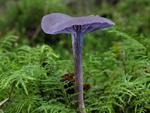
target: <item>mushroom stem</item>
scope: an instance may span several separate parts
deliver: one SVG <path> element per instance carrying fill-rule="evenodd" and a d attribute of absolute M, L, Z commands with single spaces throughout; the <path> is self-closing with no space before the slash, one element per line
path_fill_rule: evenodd
<path fill-rule="evenodd" d="M 75 57 L 75 46 L 74 48 L 75 44 L 74 45 L 76 34 L 74 33 L 71 34 L 72 38 L 72 47 L 73 57 Z"/>
<path fill-rule="evenodd" d="M 79 111 L 76 113 L 86 113 L 85 108 L 84 102 L 83 91 L 83 82 L 82 67 L 82 53 L 83 37 L 83 33 L 81 32 L 77 32 L 73 34 L 72 35 L 72 40 L 73 52 L 75 65 L 74 69 L 75 67 L 75 89 L 77 96 L 76 95 L 77 100 L 77 104 Z"/>

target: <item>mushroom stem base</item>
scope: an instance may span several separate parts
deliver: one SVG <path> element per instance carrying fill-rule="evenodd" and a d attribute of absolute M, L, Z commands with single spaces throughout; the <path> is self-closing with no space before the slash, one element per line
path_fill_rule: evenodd
<path fill-rule="evenodd" d="M 72 36 L 73 41 L 72 39 L 73 52 L 75 65 L 75 83 L 76 97 L 77 101 L 78 111 L 77 113 L 86 113 L 85 110 L 84 100 L 83 93 L 83 82 L 82 67 L 82 53 L 83 37 L 83 33 L 79 32 L 74 33 L 76 34 L 72 34 L 73 38 Z"/>

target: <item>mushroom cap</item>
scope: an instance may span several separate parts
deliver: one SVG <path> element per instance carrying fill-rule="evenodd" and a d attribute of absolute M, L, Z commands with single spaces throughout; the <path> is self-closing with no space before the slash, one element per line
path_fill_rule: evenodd
<path fill-rule="evenodd" d="M 106 28 L 111 26 L 115 25 L 112 21 L 106 18 L 98 16 L 92 16 L 94 15 L 89 16 L 73 17 L 70 16 L 65 14 L 59 13 L 52 13 L 47 15 L 42 18 L 41 26 L 43 31 L 48 34 L 52 34 L 69 33 L 76 32 L 76 29 L 75 31 L 74 26 L 78 26 L 77 25 L 81 27 L 80 30 L 82 32 L 90 32 L 95 30 L 98 29 Z"/>

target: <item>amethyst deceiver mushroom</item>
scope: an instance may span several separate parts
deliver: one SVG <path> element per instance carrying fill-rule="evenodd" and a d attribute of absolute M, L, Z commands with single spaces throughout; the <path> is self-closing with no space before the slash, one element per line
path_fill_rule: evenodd
<path fill-rule="evenodd" d="M 68 15 L 60 13 L 52 13 L 47 15 L 42 18 L 41 26 L 43 31 L 48 34 L 54 34 L 67 33 L 71 33 L 72 37 L 72 43 L 73 53 L 75 65 L 74 71 L 75 75 L 75 87 L 77 95 L 77 104 L 80 111 L 80 113 L 86 113 L 85 108 L 83 94 L 83 85 L 82 66 L 82 53 L 83 37 L 84 33 L 89 32 L 91 32 L 95 30 L 100 29 L 106 28 L 114 25 L 114 24 L 111 20 L 98 16 L 86 16 L 76 17 L 72 17 Z"/>

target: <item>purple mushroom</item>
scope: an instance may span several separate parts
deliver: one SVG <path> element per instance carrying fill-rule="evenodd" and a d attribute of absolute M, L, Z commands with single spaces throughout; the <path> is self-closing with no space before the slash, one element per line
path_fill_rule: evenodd
<path fill-rule="evenodd" d="M 82 53 L 83 37 L 84 33 L 89 32 L 91 32 L 95 30 L 100 29 L 106 28 L 114 25 L 114 24 L 111 20 L 98 16 L 88 16 L 76 17 L 72 17 L 68 15 L 60 13 L 52 13 L 47 15 L 42 18 L 41 26 L 43 31 L 48 34 L 54 34 L 67 33 L 71 33 L 72 37 L 72 43 L 73 53 L 75 65 L 74 71 L 75 75 L 75 87 L 77 95 L 77 103 L 79 111 L 79 113 L 86 113 L 85 108 L 83 94 L 83 84 L 82 65 Z"/>

